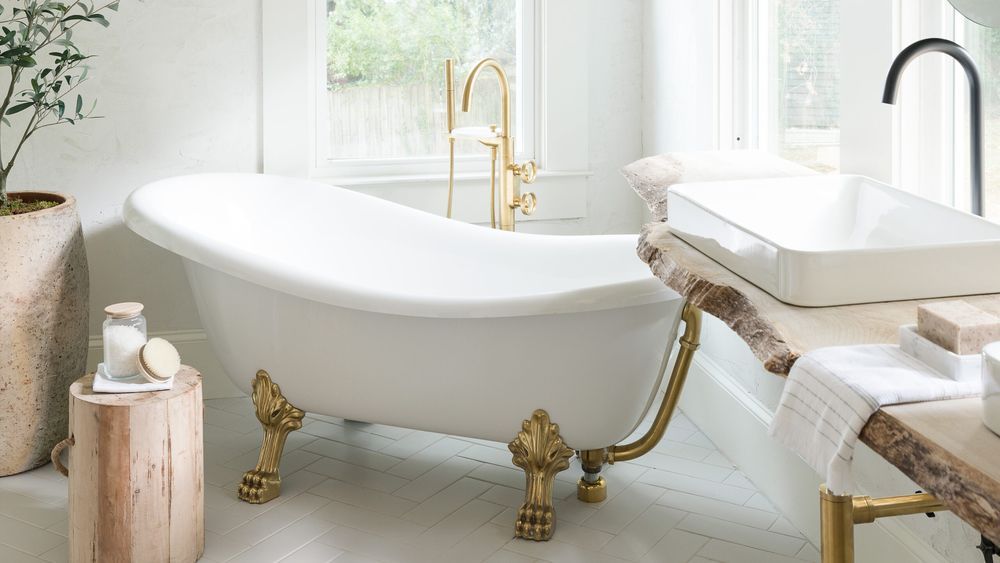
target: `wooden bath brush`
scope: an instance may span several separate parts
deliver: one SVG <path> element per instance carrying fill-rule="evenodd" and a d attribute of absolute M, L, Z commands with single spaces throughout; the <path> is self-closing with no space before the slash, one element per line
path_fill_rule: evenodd
<path fill-rule="evenodd" d="M 139 362 L 140 371 L 145 378 L 152 383 L 163 383 L 173 378 L 180 369 L 181 363 L 179 354 L 175 347 L 163 338 L 152 338 L 139 349 Z"/>

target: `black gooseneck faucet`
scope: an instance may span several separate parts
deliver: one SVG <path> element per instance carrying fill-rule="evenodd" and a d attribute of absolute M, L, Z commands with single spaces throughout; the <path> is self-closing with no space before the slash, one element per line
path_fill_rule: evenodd
<path fill-rule="evenodd" d="M 915 42 L 901 51 L 894 60 L 887 75 L 882 101 L 887 104 L 895 104 L 901 75 L 910 62 L 924 53 L 939 52 L 948 55 L 954 59 L 963 67 L 969 83 L 970 103 L 970 157 L 971 209 L 974 214 L 984 217 L 983 168 L 982 84 L 978 68 L 973 58 L 967 50 L 953 41 L 939 38 L 929 38 Z"/>

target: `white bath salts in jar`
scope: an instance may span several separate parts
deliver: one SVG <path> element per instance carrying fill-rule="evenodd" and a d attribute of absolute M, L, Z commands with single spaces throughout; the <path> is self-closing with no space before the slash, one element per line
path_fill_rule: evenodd
<path fill-rule="evenodd" d="M 140 373 L 138 361 L 139 350 L 147 341 L 146 321 L 142 314 L 143 307 L 142 303 L 126 302 L 107 306 L 105 310 L 107 317 L 103 325 L 104 357 L 105 370 L 108 377 L 112 379 L 123 379 L 132 377 Z"/>

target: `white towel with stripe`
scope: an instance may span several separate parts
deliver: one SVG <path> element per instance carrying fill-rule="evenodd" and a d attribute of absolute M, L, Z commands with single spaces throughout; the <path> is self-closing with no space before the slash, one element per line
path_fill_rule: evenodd
<path fill-rule="evenodd" d="M 980 381 L 962 382 L 949 379 L 892 345 L 861 345 L 818 349 L 804 355 L 795 362 L 785 384 L 782 396 L 770 428 L 771 436 L 796 453 L 825 478 L 828 489 L 835 494 L 853 494 L 855 490 L 851 467 L 860 432 L 869 419 L 882 405 L 960 398 L 979 395 L 981 386 Z"/>

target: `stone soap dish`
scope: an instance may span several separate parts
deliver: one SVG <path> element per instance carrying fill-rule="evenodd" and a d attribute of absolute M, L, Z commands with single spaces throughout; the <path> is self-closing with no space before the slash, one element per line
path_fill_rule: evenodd
<path fill-rule="evenodd" d="M 126 379 L 113 380 L 108 377 L 104 362 L 98 364 L 93 383 L 93 391 L 96 393 L 121 393 L 144 392 L 167 390 L 172 390 L 173 378 L 157 383 L 151 383 L 141 375 L 137 375 Z"/>
<path fill-rule="evenodd" d="M 977 381 L 981 379 L 982 354 L 958 355 L 930 341 L 919 334 L 916 325 L 904 325 L 899 328 L 900 347 L 903 352 L 919 360 L 946 377 L 958 381 Z"/>

